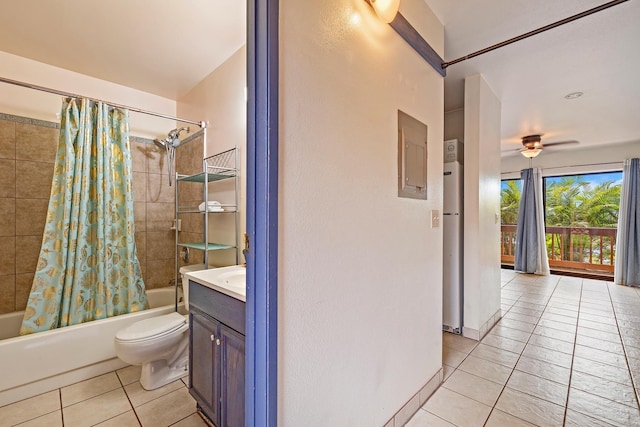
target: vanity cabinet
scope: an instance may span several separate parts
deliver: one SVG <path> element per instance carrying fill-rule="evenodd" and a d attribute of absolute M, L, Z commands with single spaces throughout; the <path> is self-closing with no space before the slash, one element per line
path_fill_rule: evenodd
<path fill-rule="evenodd" d="M 189 285 L 190 333 L 189 390 L 203 414 L 218 427 L 237 426 L 244 426 L 245 346 L 245 303 L 232 297 L 190 280 Z"/>

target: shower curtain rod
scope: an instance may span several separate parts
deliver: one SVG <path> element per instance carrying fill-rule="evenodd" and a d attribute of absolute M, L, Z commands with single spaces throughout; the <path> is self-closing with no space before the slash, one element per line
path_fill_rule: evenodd
<path fill-rule="evenodd" d="M 18 81 L 2 77 L 0 77 L 0 82 L 6 83 L 27 88 L 73 98 L 85 98 L 95 102 L 102 102 L 115 107 L 129 110 L 135 112 L 172 120 L 196 125 L 202 128 L 206 128 L 206 123 L 203 121 L 194 121 L 171 116 L 124 105 L 89 97 L 36 85 Z"/>

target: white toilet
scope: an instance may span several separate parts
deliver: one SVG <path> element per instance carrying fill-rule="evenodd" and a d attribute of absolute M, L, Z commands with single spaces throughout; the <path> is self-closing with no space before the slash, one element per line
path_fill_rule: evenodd
<path fill-rule="evenodd" d="M 154 317 L 139 321 L 117 332 L 115 339 L 115 351 L 118 358 L 127 363 L 134 365 L 142 365 L 140 383 L 144 389 L 151 390 L 161 387 L 185 375 L 188 369 L 188 353 L 189 334 L 188 315 L 182 315 L 176 312 Z M 187 272 L 204 269 L 204 264 L 181 267 L 180 272 L 183 284 L 184 309 L 188 309 L 188 279 L 183 275 Z"/>

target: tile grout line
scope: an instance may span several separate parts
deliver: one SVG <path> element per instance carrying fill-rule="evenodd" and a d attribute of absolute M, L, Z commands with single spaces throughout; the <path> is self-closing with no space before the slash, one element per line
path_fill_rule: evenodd
<path fill-rule="evenodd" d="M 126 397 L 130 405 L 134 415 L 140 427 L 141 425 L 142 427 L 142 423 L 140 420 L 133 404 L 130 398 L 128 393 L 127 393 L 123 383 L 120 377 L 118 374 L 117 370 L 114 372 L 117 378 Z M 122 414 L 117 415 L 118 416 Z"/>
<path fill-rule="evenodd" d="M 532 332 L 530 333 L 524 348 L 520 353 L 516 362 L 503 386 L 501 391 L 498 396 L 487 418 L 483 424 L 485 427 L 498 402 L 504 391 L 507 387 L 507 384 L 511 378 L 511 377 L 516 369 L 516 367 L 522 356 L 531 338 L 534 333 L 535 329 L 538 325 L 554 293 L 557 288 L 560 279 L 558 279 L 554 286 L 553 290 L 550 295 L 545 305 L 543 310 L 536 323 Z M 526 420 L 511 414 L 508 414 L 514 417 L 533 424 L 533 422 Z M 512 307 L 519 301 L 526 292 L 523 293 L 516 301 Z"/>
<path fill-rule="evenodd" d="M 64 413 L 62 403 L 62 397 L 61 388 L 58 388 L 58 393 L 60 405 L 60 411 L 61 417 L 62 427 L 64 427 Z"/>
<path fill-rule="evenodd" d="M 575 352 L 577 344 L 578 334 L 578 329 L 581 311 L 583 288 L 584 290 L 584 279 L 582 279 L 580 285 L 580 296 L 578 302 L 578 311 L 576 319 L 573 348 L 571 360 L 571 364 L 569 372 L 569 379 L 567 387 L 567 395 L 565 401 L 563 417 L 563 426 L 566 425 L 566 419 L 568 411 L 569 397 L 571 388 L 571 384 L 573 373 L 574 360 L 575 356 Z"/>

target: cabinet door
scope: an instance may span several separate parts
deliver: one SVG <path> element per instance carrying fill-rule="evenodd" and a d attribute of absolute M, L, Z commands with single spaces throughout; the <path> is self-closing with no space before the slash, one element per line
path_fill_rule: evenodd
<path fill-rule="evenodd" d="M 220 346 L 216 344 L 220 338 L 219 333 L 220 323 L 191 309 L 191 335 L 190 358 L 190 391 L 207 416 L 215 423 L 219 425 L 220 407 Z"/>
<path fill-rule="evenodd" d="M 231 427 L 244 426 L 245 374 L 245 337 L 237 332 L 221 324 L 220 328 L 221 342 L 221 360 L 222 364 L 221 383 L 222 403 L 221 414 L 222 418 L 221 427 Z"/>

